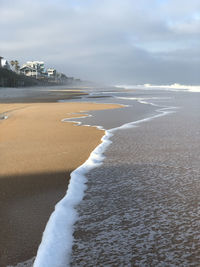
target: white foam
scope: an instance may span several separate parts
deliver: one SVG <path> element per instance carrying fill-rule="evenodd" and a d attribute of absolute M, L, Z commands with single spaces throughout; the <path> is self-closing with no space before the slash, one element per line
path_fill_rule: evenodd
<path fill-rule="evenodd" d="M 36 259 L 33 266 L 36 267 L 42 267 L 46 266 L 51 267 L 65 267 L 69 265 L 70 261 L 70 257 L 73 241 L 73 226 L 78 217 L 75 207 L 80 203 L 83 198 L 87 180 L 85 174 L 94 168 L 101 165 L 104 158 L 103 153 L 107 147 L 111 142 L 109 140 L 113 133 L 106 131 L 102 139 L 102 143 L 96 147 L 96 148 L 90 155 L 90 156 L 86 162 L 74 171 L 71 173 L 71 177 L 68 189 L 66 194 L 64 198 L 55 206 L 55 210 L 50 217 L 43 234 L 42 241 L 38 249 Z M 102 127 L 96 126 L 97 128 L 102 130 Z M 81 124 L 79 121 L 75 123 Z"/>
<path fill-rule="evenodd" d="M 183 85 L 176 83 L 168 85 L 154 85 L 150 84 L 138 85 L 117 85 L 115 86 L 119 88 L 132 89 L 152 89 L 161 90 L 174 91 L 178 91 L 195 92 L 200 92 L 200 85 Z"/>
<path fill-rule="evenodd" d="M 69 118 L 65 118 L 60 121 L 65 122 L 71 122 L 76 124 L 76 126 L 80 126 L 82 123 L 78 121 L 74 121 L 74 119 L 81 119 L 89 117 L 91 117 L 93 116 L 89 114 L 85 114 L 85 115 L 78 117 Z M 76 113 L 70 113 L 73 114 L 78 114 Z M 89 125 L 83 125 L 86 126 L 91 126 Z"/>
<path fill-rule="evenodd" d="M 148 101 L 151 100 L 163 100 L 170 99 L 170 97 L 150 97 L 146 98 L 136 97 L 114 97 L 118 99 L 129 100 L 134 100 L 142 104 L 152 105 L 153 106 L 158 106 L 158 107 L 160 106 L 154 103 Z"/>
<path fill-rule="evenodd" d="M 152 119 L 166 115 L 170 113 L 174 112 L 174 107 L 165 107 L 157 110 L 158 114 L 154 115 L 150 117 L 133 122 L 124 124 L 122 126 L 105 131 L 105 134 L 101 140 L 103 142 L 97 146 L 85 163 L 71 173 L 71 177 L 67 192 L 64 198 L 55 206 L 55 210 L 50 217 L 45 230 L 43 234 L 42 241 L 38 249 L 36 259 L 33 266 L 36 267 L 42 267 L 46 266 L 51 267 L 65 267 L 69 266 L 70 262 L 70 257 L 72 249 L 73 242 L 73 238 L 74 224 L 78 219 L 78 215 L 76 211 L 76 206 L 83 200 L 84 192 L 87 188 L 86 184 L 87 180 L 85 174 L 94 168 L 101 165 L 103 162 L 104 156 L 103 154 L 111 142 L 110 139 L 113 134 L 116 130 L 119 130 L 136 127 L 140 123 L 152 120 Z M 94 126 L 100 129 L 104 129 L 100 126 Z M 81 123 L 76 121 L 76 123 L 81 124 Z M 63 121 L 67 121 L 65 118 Z"/>
<path fill-rule="evenodd" d="M 127 123 L 119 127 L 111 129 L 112 133 L 113 132 L 117 130 L 126 129 L 135 127 L 139 124 L 145 122 L 150 121 L 156 118 L 164 116 L 168 114 L 176 113 L 175 112 L 176 107 L 166 107 L 164 108 L 158 109 L 157 112 L 159 112 L 159 113 L 150 117 L 145 118 L 134 122 Z M 173 108 L 174 110 L 172 110 Z"/>

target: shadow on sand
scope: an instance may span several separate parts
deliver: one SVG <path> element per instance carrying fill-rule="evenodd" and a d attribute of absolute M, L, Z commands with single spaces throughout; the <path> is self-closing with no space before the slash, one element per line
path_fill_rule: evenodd
<path fill-rule="evenodd" d="M 10 264 L 15 264 L 31 258 L 36 254 L 38 246 L 41 241 L 43 231 L 51 213 L 52 213 L 57 202 L 65 195 L 68 185 L 71 171 L 65 171 L 67 172 L 29 174 L 21 176 L 16 176 L 0 177 L 0 255 L 0 266 L 4 267 Z"/>

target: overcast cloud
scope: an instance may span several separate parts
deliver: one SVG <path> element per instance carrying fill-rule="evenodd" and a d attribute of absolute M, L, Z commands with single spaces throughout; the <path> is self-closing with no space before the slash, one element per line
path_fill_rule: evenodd
<path fill-rule="evenodd" d="M 47 67 L 54 67 L 70 76 L 78 77 L 85 80 L 94 80 L 112 83 L 135 84 L 151 83 L 158 84 L 168 84 L 177 82 L 183 84 L 200 84 L 200 0 L 194 0 L 75 0 L 32 0 L 0 0 L 0 54 L 9 60 L 18 59 L 21 64 L 29 60 L 44 60 Z"/>

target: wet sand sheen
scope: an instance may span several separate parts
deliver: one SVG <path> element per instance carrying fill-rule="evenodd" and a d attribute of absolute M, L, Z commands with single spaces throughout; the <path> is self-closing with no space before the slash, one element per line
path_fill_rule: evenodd
<path fill-rule="evenodd" d="M 34 256 L 41 239 L 41 235 L 48 219 L 53 210 L 55 205 L 65 194 L 71 171 L 83 163 L 88 157 L 91 152 L 98 144 L 104 132 L 91 127 L 74 127 L 72 123 L 65 123 L 60 121 L 64 118 L 77 116 L 69 113 L 76 113 L 82 111 L 97 110 L 115 108 L 119 108 L 119 105 L 76 103 L 26 103 L 24 104 L 1 104 L 0 109 L 0 114 L 9 115 L 8 120 L 0 120 L 0 147 L 1 151 L 0 162 L 0 214 L 0 222 L 1 226 L 0 231 L 0 263 L 1 267 L 11 264 L 24 261 Z"/>

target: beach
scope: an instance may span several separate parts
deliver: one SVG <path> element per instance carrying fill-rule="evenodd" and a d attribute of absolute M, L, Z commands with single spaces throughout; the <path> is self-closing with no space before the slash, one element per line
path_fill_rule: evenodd
<path fill-rule="evenodd" d="M 46 98 L 46 103 L 31 103 L 36 101 L 30 98 L 23 98 L 21 102 L 9 99 L 8 103 L 1 103 L 0 108 L 0 113 L 5 119 L 0 120 L 0 147 L 1 151 L 0 164 L 0 204 L 1 208 L 0 223 L 0 249 L 1 253 L 0 264 L 3 267 L 9 265 L 13 265 L 31 258 L 36 255 L 37 249 L 41 241 L 43 231 L 50 215 L 53 212 L 55 204 L 65 195 L 69 181 L 70 173 L 79 166 L 87 159 L 94 148 L 99 144 L 104 132 L 94 127 L 75 126 L 76 124 L 62 121 L 63 119 L 68 118 L 84 116 L 89 110 L 97 110 L 119 108 L 119 105 L 115 105 L 88 103 L 57 103 Z M 75 114 L 84 111 L 83 115 Z"/>
<path fill-rule="evenodd" d="M 5 93 L 5 102 L 0 105 L 1 118 L 6 118 L 0 121 L 1 169 L 1 199 L 1 228 L 0 232 L 1 266 L 13 265 L 30 260 L 29 264 L 17 265 L 17 267 L 31 266 L 32 258 L 36 255 L 35 267 L 100 266 L 199 266 L 200 258 L 199 240 L 200 188 L 199 183 L 200 135 L 199 110 L 200 94 L 192 92 L 151 89 L 138 89 L 100 88 L 88 88 L 80 98 L 58 102 L 60 91 L 56 92 L 51 101 L 43 96 L 44 102 L 37 103 L 35 98 L 40 97 L 39 91 L 30 92 L 20 104 L 19 96 L 11 101 Z M 80 122 L 84 125 L 102 126 L 103 131 L 96 127 L 78 126 Z M 49 95 L 51 89 L 47 89 L 44 94 Z M 95 102 L 91 103 L 91 96 Z"/>

